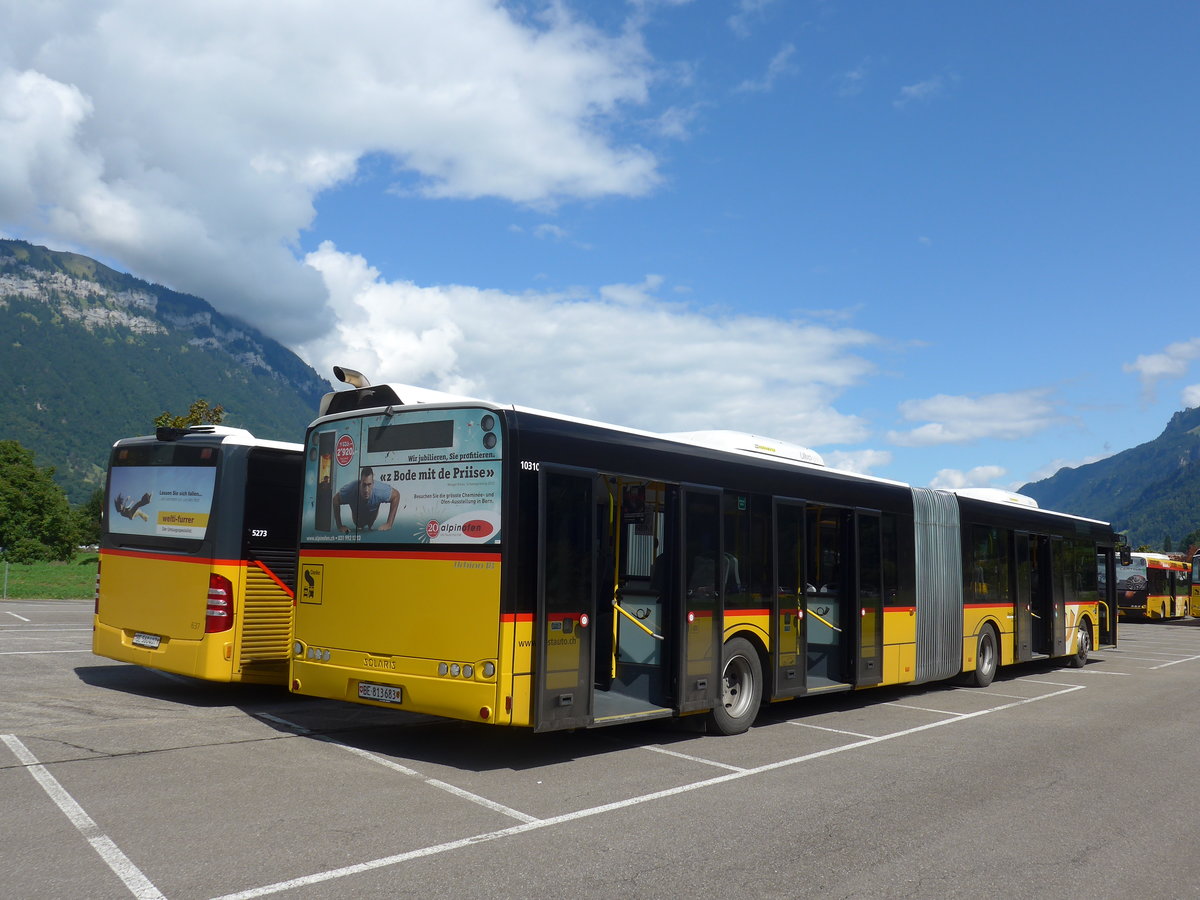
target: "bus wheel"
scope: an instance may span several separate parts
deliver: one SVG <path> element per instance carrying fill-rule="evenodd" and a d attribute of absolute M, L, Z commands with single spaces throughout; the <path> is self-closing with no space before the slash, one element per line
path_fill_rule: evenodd
<path fill-rule="evenodd" d="M 722 673 L 720 683 L 720 695 L 717 699 L 717 706 L 712 710 L 711 720 L 720 734 L 731 735 L 746 732 L 756 717 L 760 707 L 762 688 L 762 672 L 760 659 L 754 647 L 745 638 L 734 638 L 724 644 L 722 655 Z"/>
<path fill-rule="evenodd" d="M 1079 668 L 1086 666 L 1092 639 L 1090 625 L 1085 621 L 1080 623 L 1077 634 L 1077 647 L 1076 652 L 1067 658 L 1067 666 Z"/>
<path fill-rule="evenodd" d="M 965 680 L 968 685 L 979 687 L 986 687 L 992 683 L 998 667 L 998 648 L 994 630 L 989 626 L 985 626 L 979 634 L 976 657 L 976 667 L 973 673 L 967 673 Z"/>

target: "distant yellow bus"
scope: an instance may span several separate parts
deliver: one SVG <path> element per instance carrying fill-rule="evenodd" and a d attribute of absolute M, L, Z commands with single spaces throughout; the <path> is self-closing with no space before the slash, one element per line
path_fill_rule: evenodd
<path fill-rule="evenodd" d="M 1119 563 L 1116 570 L 1118 607 L 1120 615 L 1127 618 L 1171 619 L 1188 616 L 1190 603 L 1189 565 L 1181 560 L 1176 560 L 1163 553 L 1133 552 L 1128 563 Z"/>
<path fill-rule="evenodd" d="M 295 583 L 298 524 L 303 475 L 302 446 L 258 439 L 245 430 L 216 426 L 197 426 L 186 429 L 160 428 L 155 435 L 119 440 L 112 449 L 108 472 L 94 620 L 93 651 L 99 656 L 211 681 L 286 684 Z"/>
<path fill-rule="evenodd" d="M 750 727 L 763 701 L 957 677 L 985 687 L 1002 665 L 1047 658 L 1082 667 L 1092 646 L 1115 639 L 1113 559 L 1115 536 L 1106 523 L 1035 508 L 1034 501 L 999 491 L 936 491 L 826 468 L 811 450 L 731 432 L 660 435 L 398 385 L 369 385 L 357 372 L 334 371 L 356 389 L 329 394 L 308 433 L 291 690 L 304 694 L 538 731 L 602 726 L 661 717 L 705 714 L 717 732 L 733 735 Z"/>

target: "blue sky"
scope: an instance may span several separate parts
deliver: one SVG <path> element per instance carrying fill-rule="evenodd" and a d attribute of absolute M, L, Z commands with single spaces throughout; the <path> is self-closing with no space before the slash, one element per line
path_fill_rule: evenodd
<path fill-rule="evenodd" d="M 835 0 L 663 0 L 495 4 L 484 0 L 263 4 L 95 0 L 41 4 L 0 0 L 0 184 L 0 233 L 95 256 L 122 270 L 199 295 L 285 342 L 327 376 L 333 363 L 359 368 L 375 381 L 396 380 L 661 431 L 731 428 L 814 446 L 831 464 L 922 485 L 1013 487 L 1155 438 L 1175 410 L 1200 404 L 1200 330 L 1193 317 L 1200 286 L 1200 5 L 1186 2 L 839 2 Z"/>

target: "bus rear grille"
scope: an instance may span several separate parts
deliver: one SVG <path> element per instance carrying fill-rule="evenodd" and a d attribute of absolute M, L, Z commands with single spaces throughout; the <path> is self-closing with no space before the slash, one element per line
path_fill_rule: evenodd
<path fill-rule="evenodd" d="M 243 624 L 240 648 L 240 657 L 243 664 L 267 661 L 287 660 L 290 654 L 292 610 L 292 599 L 272 578 L 252 563 L 247 568 L 243 599 Z"/>

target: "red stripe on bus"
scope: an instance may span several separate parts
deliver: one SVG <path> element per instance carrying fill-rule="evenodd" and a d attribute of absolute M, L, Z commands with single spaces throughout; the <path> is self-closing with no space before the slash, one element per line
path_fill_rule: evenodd
<path fill-rule="evenodd" d="M 208 565 L 246 566 L 248 561 L 237 559 L 219 559 L 176 555 L 142 551 L 107 549 L 100 550 L 101 556 L 115 556 L 139 559 L 190 563 Z"/>
<path fill-rule="evenodd" d="M 728 608 L 723 612 L 727 616 L 736 615 L 749 616 L 760 615 L 764 616 L 770 614 L 770 610 L 766 608 L 744 609 L 732 609 Z"/>
<path fill-rule="evenodd" d="M 500 618 L 501 622 L 509 624 L 522 623 L 532 623 L 534 620 L 534 613 L 503 613 Z"/>
<path fill-rule="evenodd" d="M 294 599 L 294 591 L 285 584 L 270 568 L 260 561 L 254 560 L 254 564 L 276 583 L 285 593 L 290 598 Z"/>

